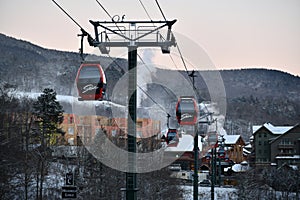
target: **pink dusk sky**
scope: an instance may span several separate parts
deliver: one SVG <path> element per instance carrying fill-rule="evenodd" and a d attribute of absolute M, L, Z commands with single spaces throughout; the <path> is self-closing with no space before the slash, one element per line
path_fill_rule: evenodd
<path fill-rule="evenodd" d="M 217 69 L 266 68 L 279 70 L 300 76 L 300 0 L 294 0 L 179 0 L 159 0 L 160 5 L 166 17 L 170 20 L 175 19 L 179 20 L 173 25 L 173 30 L 189 38 L 205 50 Z M 59 10 L 51 0 L 0 0 L 0 33 L 19 39 L 25 40 L 45 48 L 77 52 L 79 47 L 80 41 L 77 35 L 81 31 L 64 13 Z M 111 15 L 125 15 L 125 20 L 150 20 L 141 4 L 142 1 L 152 20 L 164 20 L 154 0 L 99 0 Z M 107 15 L 97 3 L 96 0 L 56 0 L 77 22 L 89 32 L 93 34 L 93 27 L 87 20 L 110 20 Z M 86 47 L 87 54 L 96 50 L 91 47 Z"/>

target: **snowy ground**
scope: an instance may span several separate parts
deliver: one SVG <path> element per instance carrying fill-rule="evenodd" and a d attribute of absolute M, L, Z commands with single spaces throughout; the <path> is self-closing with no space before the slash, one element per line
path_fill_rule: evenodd
<path fill-rule="evenodd" d="M 214 199 L 217 200 L 221 200 L 219 199 L 226 200 L 238 200 L 237 191 L 235 188 L 229 188 L 215 187 Z M 211 199 L 211 187 L 199 187 L 198 189 L 199 195 L 199 199 L 203 200 L 201 199 L 207 200 Z M 185 192 L 184 193 L 184 200 L 193 200 L 193 186 L 182 186 Z"/>

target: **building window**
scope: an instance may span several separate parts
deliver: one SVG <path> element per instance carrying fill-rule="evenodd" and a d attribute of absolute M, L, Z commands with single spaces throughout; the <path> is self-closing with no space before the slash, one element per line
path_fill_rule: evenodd
<path fill-rule="evenodd" d="M 68 142 L 70 145 L 74 145 L 74 138 L 68 138 Z"/>
<path fill-rule="evenodd" d="M 74 135 L 74 128 L 73 127 L 69 127 L 68 130 L 68 134 L 70 135 Z"/>
<path fill-rule="evenodd" d="M 99 126 L 101 121 L 101 119 L 100 118 L 96 118 L 95 120 L 95 124 Z"/>
<path fill-rule="evenodd" d="M 267 135 L 268 134 L 264 133 L 264 137 L 267 137 Z"/>
<path fill-rule="evenodd" d="M 281 145 L 290 145 L 293 143 L 287 138 L 283 138 L 280 142 Z"/>
<path fill-rule="evenodd" d="M 136 133 L 138 138 L 142 138 L 142 131 L 137 131 Z"/>
<path fill-rule="evenodd" d="M 74 121 L 73 116 L 69 116 L 68 119 L 68 124 L 70 124 L 74 123 Z"/>
<path fill-rule="evenodd" d="M 116 130 L 112 130 L 112 136 L 115 137 L 116 137 L 117 133 L 117 131 Z"/>
<path fill-rule="evenodd" d="M 84 123 L 84 118 L 80 116 L 79 119 L 79 124 L 83 125 Z"/>
<path fill-rule="evenodd" d="M 259 132 L 258 137 L 261 137 L 261 134 Z"/>
<path fill-rule="evenodd" d="M 267 144 L 267 141 L 264 141 L 264 146 L 268 145 Z"/>
<path fill-rule="evenodd" d="M 259 143 L 260 146 L 262 144 L 260 140 Z"/>
<path fill-rule="evenodd" d="M 138 128 L 142 128 L 143 122 L 142 121 L 138 121 L 137 123 L 136 121 L 136 127 Z"/>

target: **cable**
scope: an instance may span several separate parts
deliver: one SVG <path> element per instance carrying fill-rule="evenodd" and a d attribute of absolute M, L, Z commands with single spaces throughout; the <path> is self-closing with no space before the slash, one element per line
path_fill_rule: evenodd
<path fill-rule="evenodd" d="M 159 104 L 144 90 L 138 85 L 138 88 L 145 94 L 156 104 L 165 112 L 169 115 L 169 113 Z M 107 14 L 111 19 L 111 15 L 109 13 L 104 7 L 98 0 L 96 0 L 97 2 L 101 7 Z M 149 71 L 150 73 L 151 71 L 147 66 L 139 54 L 137 54 L 140 59 L 144 64 Z M 144 9 L 148 16 L 149 18 L 150 16 L 146 9 L 141 1 L 142 0 L 139 0 Z M 122 69 L 117 62 L 115 62 L 115 60 L 111 58 L 112 57 L 108 54 L 109 57 Z M 116 27 L 119 29 L 120 33 L 121 31 L 117 24 L 115 23 Z M 165 88 L 160 85 L 168 94 L 169 95 L 170 95 L 166 90 Z M 150 17 L 151 21 L 153 20 Z M 113 18 L 112 20 L 114 21 Z"/>
<path fill-rule="evenodd" d="M 194 84 L 192 79 L 189 73 L 188 74 L 188 70 L 184 59 L 180 49 L 179 46 L 179 44 L 176 45 L 178 46 L 176 46 L 183 64 L 187 74 L 192 85 L 194 91 L 199 98 L 200 96 L 200 95 Z M 162 15 L 166 22 L 166 18 L 158 2 L 158 0 L 155 0 L 158 7 Z M 169 55 L 176 68 L 178 69 L 171 55 Z M 208 111 L 208 110 L 205 104 L 204 105 L 205 107 L 207 111 Z M 194 72 L 194 69 L 193 70 Z"/>
<path fill-rule="evenodd" d="M 155 104 L 159 106 L 162 111 L 163 111 L 168 115 L 170 115 L 165 109 L 152 98 L 150 94 L 148 94 L 143 88 L 138 85 L 137 85 L 139 89 L 151 99 Z M 98 0 L 96 0 L 97 2 L 106 13 L 112 20 L 114 23 L 114 21 L 109 13 L 104 7 Z M 139 1 L 143 7 L 148 17 L 149 17 L 151 21 L 153 21 L 150 16 L 141 0 L 139 0 Z M 139 58 L 143 63 L 149 71 L 151 74 L 151 71 L 143 60 L 139 54 L 137 54 Z M 122 69 L 120 65 L 108 54 L 108 55 L 113 61 L 117 66 L 118 64 L 118 67 Z M 163 87 L 160 84 L 160 88 L 161 86 L 165 92 L 170 96 L 171 96 L 167 90 Z M 115 22 L 116 27 L 118 28 L 121 33 L 122 33 L 118 25 Z"/>
<path fill-rule="evenodd" d="M 170 114 L 159 104 L 152 98 L 150 94 L 149 94 L 137 84 L 137 87 L 145 94 L 157 105 L 159 106 L 162 111 L 163 111 L 168 115 Z M 116 59 L 114 59 L 108 54 L 109 58 L 121 69 L 123 68 L 114 60 Z"/>
<path fill-rule="evenodd" d="M 188 77 L 190 81 L 190 83 L 194 91 L 198 97 L 200 96 L 196 88 L 193 83 L 193 81 L 189 73 L 184 59 L 178 44 L 177 43 L 177 48 L 180 55 L 181 60 L 183 64 Z M 141 0 L 139 0 L 139 1 L 147 15 L 151 21 L 152 21 L 152 20 L 147 10 Z M 166 18 L 157 0 L 156 1 L 156 3 L 160 10 L 163 17 L 164 17 L 164 18 L 166 22 Z M 176 69 L 179 70 L 171 54 L 169 54 L 169 56 L 171 59 Z M 148 68 L 146 64 L 145 63 L 142 58 L 138 55 L 141 60 L 145 65 Z M 161 86 L 165 91 L 165 92 L 169 94 L 165 88 Z M 148 69 L 149 71 L 150 73 L 150 70 Z"/>
<path fill-rule="evenodd" d="M 84 30 L 80 25 L 79 23 L 74 20 L 75 19 L 71 17 L 55 0 L 51 0 L 67 15 L 80 29 Z"/>
<path fill-rule="evenodd" d="M 159 106 L 161 110 L 162 110 L 168 115 L 170 115 L 165 109 L 152 98 L 143 88 L 142 90 L 142 87 L 138 86 L 140 85 L 137 85 L 139 89 L 151 99 L 155 104 Z"/>
<path fill-rule="evenodd" d="M 95 1 L 100 5 L 98 6 L 102 6 L 101 7 L 110 18 L 113 22 L 113 18 L 109 13 L 104 7 L 98 0 Z"/>
<path fill-rule="evenodd" d="M 147 65 L 139 54 L 137 54 L 139 58 L 143 63 L 150 73 L 151 73 L 151 71 L 148 67 Z M 159 84 L 159 85 L 168 95 L 168 96 L 172 97 L 172 96 L 163 86 Z"/>
<path fill-rule="evenodd" d="M 141 0 L 139 0 L 139 1 L 147 15 L 151 22 L 152 21 L 153 21 L 146 8 L 142 2 Z M 137 54 L 139 58 L 143 63 L 146 67 L 150 73 L 151 73 L 150 69 L 148 67 L 139 54 Z M 170 96 L 171 96 L 167 90 L 163 87 L 160 85 L 163 90 Z M 175 65 L 174 59 L 173 62 Z M 177 68 L 177 67 L 175 64 L 176 68 Z"/>
<path fill-rule="evenodd" d="M 158 0 L 156 0 L 156 3 L 165 21 L 167 21 L 165 16 L 158 2 Z"/>
<path fill-rule="evenodd" d="M 188 71 L 186 64 L 184 60 L 181 52 L 179 48 L 179 45 L 177 45 L 177 48 L 180 55 L 180 57 L 182 61 L 184 66 L 187 73 L 187 76 L 188 74 L 189 76 Z M 141 0 L 138 1 L 141 3 L 141 4 L 144 10 L 151 21 L 152 21 L 152 20 L 147 10 Z M 158 0 L 155 0 L 158 7 L 162 15 L 165 20 L 166 21 L 167 21 L 165 16 L 159 4 Z M 174 60 L 170 54 L 169 55 L 173 63 L 176 68 L 177 69 L 178 69 L 177 65 L 176 65 Z M 191 82 L 193 81 L 191 80 L 190 80 Z"/>
<path fill-rule="evenodd" d="M 192 79 L 188 71 L 186 63 L 184 59 L 181 51 L 179 47 L 179 44 L 177 44 L 177 46 L 176 46 L 178 51 L 180 55 L 181 60 L 184 66 L 186 72 L 194 91 L 199 98 L 200 96 L 200 95 L 194 84 Z M 158 2 L 158 0 L 156 0 L 156 3 L 162 15 L 166 22 L 166 18 Z M 151 18 L 145 7 L 141 1 L 141 0 L 138 1 L 141 3 L 141 4 L 146 13 L 151 21 L 153 20 Z M 176 69 L 179 70 L 171 54 L 169 54 L 169 56 L 171 59 Z M 209 113 L 207 106 L 204 103 L 204 106 L 207 112 Z M 195 71 L 194 68 L 193 71 Z"/>
<path fill-rule="evenodd" d="M 139 0 L 139 1 L 147 15 L 151 21 L 153 21 L 150 16 L 145 7 L 141 0 Z"/>
<path fill-rule="evenodd" d="M 98 0 L 95 1 L 99 4 L 99 5 L 105 12 L 115 24 L 118 29 L 122 35 L 123 34 L 124 34 L 122 31 L 119 27 L 114 19 L 115 16 L 119 16 L 117 15 L 116 15 L 112 17 L 109 13 L 104 7 Z"/>
<path fill-rule="evenodd" d="M 171 59 L 176 69 L 179 70 L 172 56 L 171 55 L 170 53 L 169 56 Z"/>
<path fill-rule="evenodd" d="M 188 71 L 185 61 L 181 52 L 178 43 L 177 45 L 177 49 L 180 55 L 181 60 L 183 64 L 187 74 L 190 80 L 194 90 L 196 90 L 196 88 L 193 84 L 192 78 L 190 77 Z"/>

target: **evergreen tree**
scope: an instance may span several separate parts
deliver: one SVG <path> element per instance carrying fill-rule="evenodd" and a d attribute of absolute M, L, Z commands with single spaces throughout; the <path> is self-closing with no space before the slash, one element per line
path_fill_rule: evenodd
<path fill-rule="evenodd" d="M 59 126 L 63 121 L 63 115 L 64 109 L 63 111 L 62 107 L 56 98 L 56 92 L 52 89 L 48 88 L 47 87 L 34 103 L 33 108 L 34 106 L 34 113 L 40 123 L 41 127 L 41 143 L 42 147 L 46 147 L 48 146 L 50 141 L 50 137 L 58 133 L 63 135 L 63 131 L 59 128 Z"/>
<path fill-rule="evenodd" d="M 59 134 L 63 134 L 63 132 L 59 126 L 63 121 L 63 111 L 62 107 L 56 98 L 56 93 L 53 89 L 47 88 L 42 91 L 44 92 L 38 97 L 36 103 L 35 101 L 33 106 L 34 110 L 34 113 L 39 123 L 40 128 L 37 134 L 37 138 L 40 142 L 40 147 L 38 150 L 39 157 L 39 161 L 37 164 L 37 168 L 39 169 L 39 173 L 36 177 L 37 181 L 36 182 L 36 199 L 42 199 L 43 188 L 44 176 L 46 174 L 49 154 L 49 145 L 55 143 L 57 139 Z"/>

